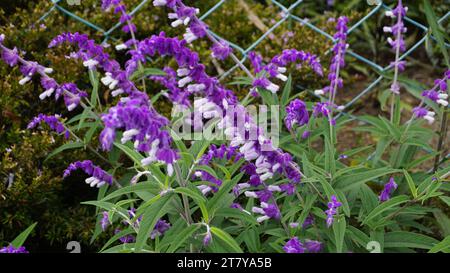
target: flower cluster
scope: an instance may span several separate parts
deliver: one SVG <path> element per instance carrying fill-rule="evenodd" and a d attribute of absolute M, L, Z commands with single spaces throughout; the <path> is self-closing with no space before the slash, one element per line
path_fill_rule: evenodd
<path fill-rule="evenodd" d="M 35 62 L 27 61 L 20 56 L 18 48 L 10 49 L 3 45 L 5 37 L 2 33 L 0 36 L 0 49 L 1 57 L 4 62 L 12 67 L 20 65 L 20 71 L 24 77 L 19 82 L 20 85 L 24 85 L 32 80 L 35 75 L 40 77 L 40 81 L 41 85 L 45 91 L 38 96 L 42 100 L 53 95 L 53 93 L 57 101 L 62 95 L 66 106 L 69 111 L 74 110 L 80 103 L 81 98 L 87 96 L 87 93 L 78 89 L 76 85 L 72 83 L 59 84 L 52 78 L 47 75 L 53 72 L 53 68 L 47 68 Z"/>
<path fill-rule="evenodd" d="M 152 232 L 151 231 L 150 237 L 151 239 L 155 239 L 156 237 L 164 235 L 165 232 L 171 227 L 170 223 L 169 223 L 164 220 L 159 219 L 156 224 Z"/>
<path fill-rule="evenodd" d="M 227 147 L 226 145 L 222 144 L 218 149 L 216 145 L 211 145 L 208 152 L 203 155 L 200 160 L 199 165 L 209 165 L 213 159 L 217 160 L 224 159 L 228 160 L 228 161 L 233 159 L 233 163 L 239 161 L 242 157 L 242 155 L 236 147 Z M 205 195 L 210 192 L 217 192 L 219 187 L 222 185 L 222 181 L 218 179 L 206 171 L 201 170 L 194 172 L 194 178 L 197 177 L 204 181 L 210 182 L 210 184 L 197 186 L 198 189 Z"/>
<path fill-rule="evenodd" d="M 113 181 L 113 177 L 99 167 L 94 165 L 89 159 L 84 161 L 78 161 L 70 164 L 68 168 L 64 172 L 64 177 L 68 176 L 73 172 L 79 169 L 83 170 L 87 174 L 91 176 L 84 181 L 92 187 L 96 187 L 94 186 L 100 187 L 106 184 L 112 185 Z"/>
<path fill-rule="evenodd" d="M 150 239 L 155 239 L 155 238 L 163 235 L 172 226 L 166 221 L 159 218 L 154 228 L 150 234 Z M 103 215 L 101 221 L 100 221 L 103 231 L 110 225 L 109 218 L 109 213 L 105 211 L 102 215 Z M 133 222 L 127 220 L 121 221 L 126 225 L 131 225 L 135 228 L 139 228 L 140 223 L 142 220 L 142 215 Z M 118 239 L 123 243 L 131 243 L 135 241 L 135 236 L 131 235 L 127 235 Z M 128 217 L 133 220 L 136 216 L 136 208 L 132 208 L 128 210 Z M 115 228 L 115 235 L 121 232 L 121 228 Z"/>
<path fill-rule="evenodd" d="M 328 227 L 329 227 L 333 224 L 334 220 L 334 216 L 337 212 L 337 208 L 338 208 L 343 205 L 338 201 L 336 196 L 334 194 L 332 197 L 331 195 L 331 200 L 328 204 L 328 210 L 325 211 L 325 212 L 327 216 L 326 222 Z"/>
<path fill-rule="evenodd" d="M 205 37 L 207 34 L 208 26 L 199 20 L 196 15 L 199 13 L 199 9 L 198 9 L 184 5 L 182 1 L 180 0 L 167 1 L 163 0 L 154 0 L 153 3 L 154 6 L 166 6 L 174 11 L 168 14 L 168 18 L 172 20 L 171 26 L 175 28 L 181 25 L 186 26 L 186 32 L 184 35 L 184 40 L 189 43 L 191 43 L 197 39 Z"/>
<path fill-rule="evenodd" d="M 309 115 L 305 103 L 299 99 L 295 99 L 286 107 L 286 111 L 285 124 L 288 130 L 292 130 L 294 124 L 297 124 L 298 126 L 302 126 L 309 123 Z"/>
<path fill-rule="evenodd" d="M 131 50 L 128 52 L 131 56 L 130 60 L 126 62 L 126 71 L 130 74 L 136 71 L 139 62 L 144 64 L 148 61 L 146 57 L 153 57 L 157 55 L 162 56 L 169 56 L 174 58 L 178 64 L 177 75 L 179 77 L 176 86 L 180 89 L 171 89 L 171 93 L 175 96 L 185 98 L 191 94 L 204 95 L 213 102 L 221 106 L 225 103 L 230 104 L 235 104 L 237 100 L 232 91 L 226 89 L 220 85 L 217 79 L 209 76 L 205 71 L 205 66 L 200 63 L 198 54 L 187 47 L 187 41 L 168 37 L 162 31 L 159 35 L 154 35 L 137 43 L 137 50 Z M 188 95 L 181 95 L 181 92 L 188 92 Z M 155 79 L 161 82 L 160 77 Z"/>
<path fill-rule="evenodd" d="M 186 106 L 190 106 L 189 96 L 194 92 L 198 91 L 203 86 L 196 86 L 196 88 L 191 87 L 190 89 L 186 90 L 179 87 L 178 84 L 177 72 L 173 69 L 169 67 L 165 67 L 163 70 L 165 73 L 165 75 L 150 76 L 149 78 L 154 81 L 161 83 L 169 91 L 163 95 L 175 104 Z"/>
<path fill-rule="evenodd" d="M 448 106 L 448 99 L 447 88 L 448 90 L 447 82 L 450 78 L 450 70 L 447 70 L 443 78 L 435 80 L 433 89 L 423 91 L 422 96 L 422 100 L 419 106 L 413 108 L 413 117 L 423 118 L 429 122 L 430 124 L 434 122 L 436 113 L 432 111 L 428 110 L 428 107 L 423 107 L 424 101 L 425 98 L 429 99 L 434 102 L 443 106 L 446 107 Z"/>
<path fill-rule="evenodd" d="M 102 83 L 110 88 L 113 95 L 126 94 L 130 96 L 122 98 L 116 106 L 110 108 L 108 112 L 101 117 L 105 127 L 100 135 L 100 140 L 103 150 L 107 151 L 111 149 L 115 140 L 117 130 L 123 129 L 122 142 L 132 141 L 135 147 L 138 151 L 147 153 L 147 157 L 142 161 L 143 165 L 147 165 L 155 161 L 161 161 L 169 164 L 167 165 L 169 175 L 173 175 L 173 164 L 179 157 L 176 151 L 171 148 L 171 137 L 164 127 L 168 125 L 168 120 L 159 114 L 152 106 L 147 95 L 136 88 L 133 82 L 129 80 L 129 76 L 134 72 L 143 55 L 139 55 L 140 47 L 138 51 L 134 50 L 133 58 L 127 64 L 126 71 L 121 70 L 120 64 L 116 60 L 111 60 L 109 54 L 105 53 L 102 46 L 95 44 L 94 40 L 89 40 L 87 36 L 77 33 L 65 33 L 57 37 L 50 43 L 50 47 L 57 46 L 65 42 L 77 45 L 79 49 L 76 53 L 72 54 L 75 58 L 80 58 L 85 61 L 93 60 L 100 67 L 106 72 L 106 76 L 101 79 Z M 146 41 L 139 44 L 143 48 Z"/>
<path fill-rule="evenodd" d="M 27 129 L 32 129 L 36 127 L 42 122 L 46 123 L 51 129 L 55 131 L 59 134 L 64 133 L 66 139 L 68 139 L 70 135 L 69 131 L 66 130 L 62 122 L 60 121 L 59 120 L 60 116 L 58 115 L 51 116 L 42 114 L 40 114 L 36 117 L 28 124 Z"/>
<path fill-rule="evenodd" d="M 304 244 L 296 237 L 294 237 L 291 239 L 284 245 L 283 250 L 287 253 L 306 253 L 304 252 L 313 253 L 317 253 L 321 251 L 322 249 L 322 243 L 317 241 L 307 239 Z"/>
<path fill-rule="evenodd" d="M 388 183 L 386 183 L 382 191 L 379 196 L 379 200 L 382 202 L 384 202 L 390 199 L 390 196 L 395 189 L 397 189 L 398 185 L 395 182 L 394 178 L 392 177 L 391 177 Z"/>
<path fill-rule="evenodd" d="M 134 147 L 139 151 L 148 154 L 146 158 L 142 160 L 142 165 L 148 165 L 153 162 L 158 161 L 165 162 L 168 166 L 168 174 L 171 176 L 173 172 L 173 164 L 179 157 L 176 151 L 171 148 L 171 144 L 172 140 L 168 132 L 161 129 L 168 125 L 168 120 L 164 117 L 158 114 L 154 109 L 149 107 L 146 101 L 139 99 L 128 99 L 120 101 L 116 106 L 110 108 L 108 113 L 102 116 L 102 120 L 105 126 L 100 135 L 100 140 L 104 150 L 110 150 L 115 139 L 116 134 L 116 130 L 121 129 L 125 130 L 122 135 L 121 142 L 124 143 L 131 141 L 134 143 Z"/>
<path fill-rule="evenodd" d="M 445 71 L 444 78 L 435 80 L 434 85 L 434 87 L 430 90 L 425 90 L 422 94 L 422 96 L 427 98 L 445 107 L 449 104 L 448 100 L 448 96 L 447 92 L 448 88 L 447 81 L 450 80 L 450 70 Z"/>
<path fill-rule="evenodd" d="M 261 56 L 251 51 L 248 56 L 251 64 L 254 70 L 258 75 L 253 81 L 253 86 L 252 93 L 256 95 L 257 94 L 256 89 L 261 88 L 266 89 L 274 93 L 278 92 L 279 86 L 273 83 L 270 79 L 278 79 L 284 81 L 288 79 L 284 74 L 287 70 L 286 66 L 292 63 L 296 63 L 300 62 L 299 67 L 301 63 L 307 63 L 314 71 L 314 72 L 321 76 L 323 75 L 322 68 L 318 57 L 312 54 L 294 49 L 286 49 L 280 54 L 273 57 L 270 63 L 263 65 Z"/>
<path fill-rule="evenodd" d="M 211 47 L 212 53 L 212 57 L 222 61 L 228 58 L 228 56 L 232 53 L 232 49 L 229 45 L 229 44 L 224 41 L 220 41 L 219 43 L 214 44 L 212 48 Z"/>
<path fill-rule="evenodd" d="M 386 11 L 386 16 L 396 19 L 396 23 L 391 26 L 387 26 L 383 28 L 383 31 L 387 33 L 391 33 L 393 37 L 389 37 L 387 41 L 396 53 L 396 58 L 394 62 L 390 66 L 395 68 L 396 73 L 404 70 L 406 65 L 405 61 L 399 60 L 399 53 L 404 52 L 406 49 L 405 41 L 403 35 L 403 34 L 407 32 L 407 29 L 404 24 L 404 20 L 403 20 L 406 15 L 408 8 L 403 6 L 402 1 L 403 0 L 399 0 L 396 8 L 392 10 Z M 401 88 L 395 78 L 390 90 L 395 94 L 399 94 Z"/>
<path fill-rule="evenodd" d="M 12 245 L 9 245 L 9 246 L 1 248 L 0 249 L 0 253 L 7 253 L 14 254 L 25 253 L 29 253 L 24 246 L 23 246 L 16 248 Z"/>
<path fill-rule="evenodd" d="M 349 20 L 346 16 L 342 16 L 337 19 L 336 29 L 337 31 L 334 36 L 336 43 L 333 48 L 333 56 L 332 58 L 328 76 L 328 80 L 330 81 L 330 85 L 322 89 L 314 91 L 314 93 L 319 96 L 329 94 L 330 98 L 328 102 L 320 102 L 315 105 L 314 110 L 314 116 L 322 115 L 330 119 L 333 109 L 338 109 L 339 107 L 334 103 L 334 99 L 339 88 L 343 88 L 343 80 L 340 75 L 341 69 L 345 67 L 345 57 L 346 51 L 348 47 L 347 40 L 347 33 L 348 29 L 347 25 Z M 329 123 L 334 124 L 335 122 L 332 118 Z"/>

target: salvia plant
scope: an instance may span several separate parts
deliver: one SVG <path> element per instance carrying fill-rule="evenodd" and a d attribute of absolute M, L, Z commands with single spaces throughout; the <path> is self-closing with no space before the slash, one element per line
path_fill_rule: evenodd
<path fill-rule="evenodd" d="M 427 90 L 423 90 L 419 105 L 413 108 L 406 122 L 401 123 L 402 73 L 408 64 L 399 57 L 405 51 L 407 30 L 404 19 L 408 10 L 401 1 L 385 14 L 394 24 L 382 28 L 395 55 L 390 66 L 392 100 L 390 118 L 367 116 L 356 117 L 363 124 L 354 130 L 367 132 L 379 141 L 375 144 L 342 151 L 337 149 L 339 136 L 351 119 L 343 111 L 345 107 L 337 104 L 339 94 L 346 91 L 342 74 L 346 67 L 347 40 L 349 19 L 344 16 L 335 19 L 334 45 L 327 55 L 330 59 L 330 68 L 324 69 L 317 55 L 297 49 L 286 49 L 269 60 L 256 52 L 249 52 L 249 63 L 242 63 L 228 43 L 212 34 L 205 23 L 198 18 L 199 10 L 186 5 L 180 0 L 153 0 L 154 9 L 165 9 L 173 27 L 183 29 L 183 37 L 169 37 L 163 32 L 141 40 L 136 39 L 137 27 L 122 0 L 103 0 L 101 8 L 117 15 L 129 40 L 110 47 L 98 43 L 81 33 L 64 33 L 54 38 L 48 48 L 67 48 L 67 58 L 76 60 L 87 69 L 91 83 L 89 90 L 82 90 L 74 82 L 57 82 L 52 76 L 53 70 L 25 58 L 20 49 L 6 46 L 8 37 L 0 36 L 1 58 L 7 65 L 18 68 L 23 75 L 20 85 L 38 80 L 42 88 L 39 99 L 63 101 L 66 110 L 62 113 L 40 114 L 29 123 L 28 130 L 47 127 L 66 138 L 67 142 L 58 151 L 85 148 L 92 152 L 92 160 L 75 161 L 66 168 L 64 178 L 83 171 L 87 176 L 84 182 L 98 189 L 98 200 L 84 202 L 97 208 L 98 223 L 93 240 L 103 232 L 112 235 L 100 252 L 276 252 L 299 253 L 336 252 L 368 252 L 368 245 L 378 244 L 380 251 L 390 252 L 431 251 L 450 251 L 448 226 L 448 218 L 436 204 L 450 203 L 445 194 L 450 188 L 447 182 L 450 167 L 444 166 L 440 151 L 433 150 L 429 143 L 432 132 L 427 125 L 445 117 L 448 104 L 449 69 Z M 219 61 L 232 59 L 245 74 L 238 82 L 248 89 L 248 95 L 241 100 L 217 78 L 208 74 L 197 53 L 189 45 L 200 39 L 208 41 L 211 48 L 211 56 Z M 313 92 L 317 99 L 305 102 L 291 92 L 294 86 L 288 70 L 306 66 L 319 77 L 326 77 L 329 84 Z M 174 110 L 170 118 L 160 115 L 153 106 L 163 99 L 173 102 Z M 156 81 L 163 89 L 151 98 L 145 81 Z M 22 243 L 4 247 L 0 252 L 23 252 Z M 123 51 L 121 62 L 110 57 L 109 50 Z M 430 171 L 422 164 L 437 156 L 438 162 Z M 430 222 L 443 226 L 443 232 L 437 234 L 428 227 Z M 151 66 L 154 59 L 167 60 L 167 66 L 156 68 Z M 103 93 L 111 94 L 112 106 L 106 109 Z M 261 114 L 256 116 L 250 105 L 257 101 Z M 268 124 L 282 132 L 268 131 Z"/>

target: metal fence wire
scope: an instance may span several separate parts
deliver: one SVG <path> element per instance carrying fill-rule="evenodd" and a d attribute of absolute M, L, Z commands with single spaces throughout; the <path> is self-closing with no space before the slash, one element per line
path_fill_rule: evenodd
<path fill-rule="evenodd" d="M 304 26 L 308 27 L 320 35 L 334 42 L 336 42 L 332 34 L 328 33 L 314 25 L 309 20 L 301 18 L 291 13 L 291 12 L 305 1 L 299 0 L 288 7 L 275 0 L 270 1 L 279 8 L 284 16 L 279 20 L 255 41 L 249 47 L 245 48 L 222 37 L 210 29 L 209 32 L 215 37 L 228 42 L 230 46 L 241 53 L 243 57 L 240 62 L 244 62 L 247 58 L 249 53 L 261 43 L 284 22 L 289 19 L 300 23 Z M 81 4 L 82 0 L 48 0 L 52 3 L 52 7 L 40 18 L 40 21 L 44 20 L 49 16 L 56 12 L 60 12 L 69 17 L 80 22 L 97 31 L 102 33 L 105 42 L 111 39 L 115 40 L 111 33 L 123 25 L 119 22 L 108 30 L 105 30 L 100 27 L 64 8 L 59 4 L 65 1 L 69 4 L 76 5 Z M 353 104 L 372 91 L 384 78 L 387 70 L 392 68 L 389 66 L 383 66 L 368 59 L 357 53 L 352 50 L 351 44 L 346 54 L 365 64 L 379 72 L 380 76 L 370 83 L 354 97 L 349 102 L 344 105 L 344 111 L 350 108 Z M 376 14 L 388 10 L 392 10 L 382 0 L 367 2 L 374 2 L 373 7 L 365 16 L 353 25 L 349 27 L 348 34 L 349 36 L 365 22 L 371 20 Z M 423 36 L 402 55 L 399 59 L 404 59 L 410 55 L 426 42 L 428 34 L 429 27 L 422 24 L 406 16 L 405 21 L 422 31 Z M 200 16 L 200 20 L 204 20 L 223 7 L 223 4 L 228 0 L 219 0 L 215 5 Z M 131 10 L 130 15 L 136 15 L 141 9 L 147 5 L 152 5 L 153 0 L 143 0 Z M 222 78 L 227 76 L 240 66 L 236 65 L 219 76 Z M 445 15 L 438 19 L 438 23 L 440 24 L 447 20 L 450 16 L 450 10 Z M 445 45 L 450 49 L 450 44 Z M 433 35 L 430 40 L 434 40 Z"/>

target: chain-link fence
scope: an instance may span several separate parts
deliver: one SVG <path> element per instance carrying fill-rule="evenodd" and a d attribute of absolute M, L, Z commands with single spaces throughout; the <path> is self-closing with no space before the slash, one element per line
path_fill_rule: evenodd
<path fill-rule="evenodd" d="M 333 35 L 317 27 L 308 20 L 301 18 L 291 13 L 293 10 L 301 5 L 305 1 L 299 0 L 287 7 L 276 0 L 271 0 L 272 3 L 279 8 L 282 13 L 282 18 L 278 21 L 249 46 L 245 48 L 222 37 L 212 30 L 209 30 L 212 35 L 228 42 L 233 48 L 241 53 L 243 57 L 240 62 L 244 62 L 247 58 L 248 53 L 257 47 L 261 43 L 282 24 L 288 20 L 294 20 L 311 29 L 320 35 L 334 42 Z M 97 31 L 103 34 L 105 42 L 111 39 L 114 40 L 112 33 L 123 24 L 119 23 L 116 24 L 108 30 L 104 30 L 100 27 L 66 9 L 60 5 L 61 2 L 67 1 L 69 5 L 77 5 L 82 4 L 82 0 L 49 0 L 53 3 L 51 8 L 42 16 L 40 20 L 44 20 L 49 16 L 56 12 L 60 12 L 69 17 L 80 22 Z M 353 25 L 349 27 L 349 36 L 365 22 L 371 20 L 376 14 L 391 9 L 381 1 L 372 1 L 368 0 L 367 3 L 373 7 L 366 15 Z M 410 55 L 426 42 L 428 33 L 428 27 L 406 16 L 405 21 L 423 32 L 423 37 L 408 49 L 399 59 L 404 59 Z M 390 69 L 390 66 L 383 66 L 375 62 L 368 59 L 357 52 L 352 50 L 351 44 L 346 54 L 352 57 L 379 72 L 384 72 Z M 367 85 L 364 89 L 357 92 L 357 95 L 344 105 L 345 109 L 349 109 L 353 104 L 373 90 L 384 78 L 382 73 L 378 77 Z M 204 20 L 223 7 L 224 3 L 228 0 L 219 0 L 215 5 L 200 16 L 200 20 Z M 129 14 L 136 15 L 141 9 L 147 5 L 152 5 L 153 0 L 142 0 Z M 223 78 L 240 67 L 236 65 L 219 76 Z M 450 11 L 440 18 L 437 22 L 442 23 L 450 17 Z M 450 44 L 445 45 L 450 48 Z"/>

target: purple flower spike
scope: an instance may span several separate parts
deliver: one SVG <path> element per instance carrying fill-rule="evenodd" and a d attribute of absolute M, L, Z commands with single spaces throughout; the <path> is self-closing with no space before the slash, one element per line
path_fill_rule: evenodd
<path fill-rule="evenodd" d="M 325 212 L 327 216 L 326 223 L 327 221 L 327 226 L 329 227 L 333 224 L 334 218 L 334 216 L 337 212 L 337 208 L 343 205 L 338 201 L 336 196 L 334 194 L 332 197 L 331 195 L 331 200 L 328 204 L 328 210 L 325 211 Z"/>
<path fill-rule="evenodd" d="M 207 231 L 203 239 L 203 244 L 204 246 L 208 246 L 211 243 L 212 239 L 212 233 L 211 233 L 209 225 L 206 225 Z"/>
<path fill-rule="evenodd" d="M 19 58 L 19 55 L 18 50 L 15 46 L 14 49 L 10 50 L 2 50 L 1 55 L 1 57 L 5 63 L 12 67 L 16 66 L 18 62 Z"/>
<path fill-rule="evenodd" d="M 274 219 L 280 219 L 281 215 L 279 210 L 276 204 L 268 204 L 264 202 L 261 202 L 261 207 L 253 207 L 252 210 L 254 213 L 258 213 L 264 215 L 257 218 L 257 222 L 262 222 L 269 219 L 273 218 Z"/>
<path fill-rule="evenodd" d="M 294 237 L 287 242 L 283 248 L 283 250 L 287 253 L 304 253 L 305 251 L 305 249 L 303 245 L 298 239 L 297 237 Z"/>
<path fill-rule="evenodd" d="M 295 123 L 299 126 L 303 126 L 309 122 L 309 115 L 304 102 L 299 99 L 295 99 L 286 107 L 286 111 L 285 124 L 289 131 L 290 131 Z"/>
<path fill-rule="evenodd" d="M 68 176 L 74 171 L 78 169 L 82 170 L 86 173 L 92 177 L 86 178 L 86 183 L 93 187 L 95 186 L 100 187 L 106 184 L 112 185 L 113 179 L 111 175 L 110 175 L 99 167 L 94 165 L 89 159 L 84 161 L 78 161 L 71 164 L 69 166 L 64 172 L 64 177 Z"/>
<path fill-rule="evenodd" d="M 322 243 L 318 241 L 310 240 L 306 240 L 305 242 L 305 246 L 308 252 L 311 253 L 317 253 L 321 251 L 322 249 Z"/>
<path fill-rule="evenodd" d="M 220 41 L 220 42 L 213 45 L 212 50 L 212 57 L 223 61 L 224 60 L 232 53 L 232 50 L 228 43 L 227 43 L 224 41 Z"/>
<path fill-rule="evenodd" d="M 26 248 L 22 246 L 18 248 L 13 247 L 15 246 L 10 245 L 9 246 L 1 248 L 0 249 L 0 253 L 4 253 L 15 254 L 30 253 L 25 249 Z"/>
<path fill-rule="evenodd" d="M 309 227 L 310 226 L 314 224 L 314 218 L 310 213 L 306 218 L 302 226 L 303 229 L 304 227 L 304 229 Z"/>
<path fill-rule="evenodd" d="M 42 114 L 40 114 L 36 117 L 28 124 L 27 129 L 32 129 L 36 127 L 41 123 L 43 122 L 47 124 L 51 129 L 55 131 L 59 134 L 64 133 L 64 134 L 67 140 L 69 137 L 69 131 L 66 131 L 66 130 L 63 124 L 59 120 L 60 116 L 59 115 L 49 116 Z"/>
<path fill-rule="evenodd" d="M 120 242 L 125 243 L 131 243 L 135 242 L 135 238 L 134 236 L 129 234 L 129 235 L 124 236 L 120 238 L 119 239 Z M 119 229 L 115 229 L 115 232 L 113 233 L 117 234 L 121 232 L 121 230 Z"/>
<path fill-rule="evenodd" d="M 153 231 L 151 233 L 150 237 L 151 239 L 155 239 L 157 236 L 161 236 L 171 227 L 170 223 L 169 223 L 164 220 L 158 220 Z"/>
<path fill-rule="evenodd" d="M 103 211 L 102 214 L 102 218 L 100 222 L 102 230 L 105 231 L 106 229 L 109 225 L 110 224 L 109 219 L 109 213 L 107 211 Z"/>
<path fill-rule="evenodd" d="M 397 189 L 398 185 L 395 182 L 394 178 L 392 176 L 389 181 L 384 187 L 384 188 L 380 194 L 379 197 L 380 202 L 384 202 L 390 199 L 390 196 L 395 189 Z"/>
<path fill-rule="evenodd" d="M 400 94 L 400 86 L 397 81 L 398 71 L 402 71 L 405 70 L 405 61 L 399 61 L 399 55 L 406 50 L 406 44 L 403 36 L 407 31 L 403 20 L 406 15 L 408 8 L 404 7 L 401 0 L 399 0 L 396 8 L 391 11 L 386 11 L 386 16 L 396 19 L 396 23 L 391 26 L 385 26 L 383 29 L 384 32 L 392 34 L 392 37 L 388 37 L 387 41 L 392 48 L 396 55 L 395 61 L 390 64 L 395 70 L 395 75 L 393 84 L 391 86 L 391 91 L 395 94 Z"/>

